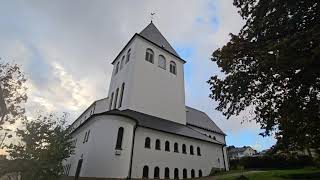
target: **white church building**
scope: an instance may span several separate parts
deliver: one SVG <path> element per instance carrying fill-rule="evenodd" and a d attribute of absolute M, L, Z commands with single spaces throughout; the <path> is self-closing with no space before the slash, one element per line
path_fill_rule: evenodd
<path fill-rule="evenodd" d="M 228 170 L 225 134 L 210 118 L 206 113 L 185 105 L 184 72 L 184 65 L 186 61 L 181 58 L 155 26 L 152 21 L 146 28 L 132 37 L 112 62 L 113 70 L 107 98 L 96 101 L 80 115 L 71 126 L 71 133 L 75 147 L 75 153 L 64 162 L 65 174 L 75 179 L 124 179 L 128 178 L 136 179 L 140 178 L 161 179 L 179 179 L 194 178 L 209 175 L 212 169 Z"/>

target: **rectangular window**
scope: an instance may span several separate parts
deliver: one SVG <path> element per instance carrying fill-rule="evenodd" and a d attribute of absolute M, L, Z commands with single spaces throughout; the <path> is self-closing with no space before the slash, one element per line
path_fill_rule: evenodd
<path fill-rule="evenodd" d="M 122 103 L 124 91 L 125 84 L 123 82 L 121 89 L 120 96 L 118 109 L 119 108 L 122 106 Z"/>
<path fill-rule="evenodd" d="M 87 137 L 87 133 L 86 131 L 83 141 L 84 144 L 85 142 Z"/>
<path fill-rule="evenodd" d="M 114 93 L 113 94 L 112 92 L 111 97 L 109 104 L 109 110 L 113 109 L 112 108 L 112 105 Z"/>
<path fill-rule="evenodd" d="M 115 96 L 114 105 L 113 109 L 116 109 L 117 105 L 117 101 L 119 92 L 119 88 L 117 88 Z"/>
<path fill-rule="evenodd" d="M 89 129 L 87 136 L 86 141 L 87 143 L 90 135 L 90 130 Z"/>

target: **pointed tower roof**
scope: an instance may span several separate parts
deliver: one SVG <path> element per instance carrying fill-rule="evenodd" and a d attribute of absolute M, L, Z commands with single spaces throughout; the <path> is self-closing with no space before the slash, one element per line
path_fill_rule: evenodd
<path fill-rule="evenodd" d="M 180 57 L 179 56 L 172 46 L 170 44 L 156 27 L 151 20 L 151 23 L 138 34 L 145 38 L 154 43 L 160 47 L 164 48 L 165 49 L 176 56 Z"/>

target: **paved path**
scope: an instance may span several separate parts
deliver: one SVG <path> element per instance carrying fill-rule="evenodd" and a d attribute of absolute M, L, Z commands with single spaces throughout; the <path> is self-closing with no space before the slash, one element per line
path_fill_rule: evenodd
<path fill-rule="evenodd" d="M 239 172 L 228 174 L 226 174 L 214 176 L 207 177 L 197 178 L 199 180 L 216 180 L 226 178 L 232 177 L 236 177 L 238 176 L 250 174 L 256 173 L 267 172 L 265 171 L 247 171 L 245 172 Z"/>

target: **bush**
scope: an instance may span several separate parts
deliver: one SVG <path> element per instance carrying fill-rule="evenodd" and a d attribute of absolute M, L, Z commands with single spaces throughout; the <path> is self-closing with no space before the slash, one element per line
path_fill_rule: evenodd
<path fill-rule="evenodd" d="M 290 156 L 278 155 L 274 155 L 272 156 L 252 157 L 246 157 L 239 159 L 234 160 L 230 160 L 230 168 L 233 169 L 239 169 L 239 167 L 243 167 L 245 169 L 271 169 L 276 168 L 276 169 L 297 168 L 302 168 L 308 166 L 314 166 L 315 164 L 311 157 L 307 156 Z"/>

